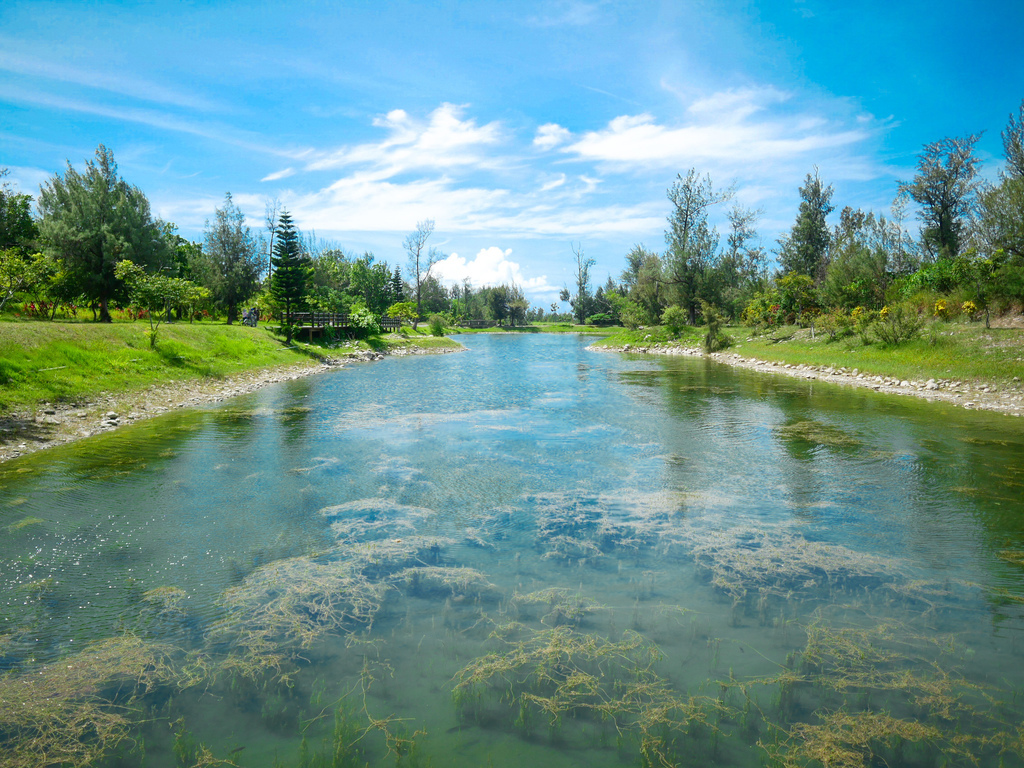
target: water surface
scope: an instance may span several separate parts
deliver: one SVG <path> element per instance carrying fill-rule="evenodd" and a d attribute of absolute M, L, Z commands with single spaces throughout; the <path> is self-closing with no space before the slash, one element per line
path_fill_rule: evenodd
<path fill-rule="evenodd" d="M 204 753 L 242 765 L 739 765 L 786 764 L 905 765 L 1022 764 L 1024 497 L 1024 437 L 1018 420 L 825 384 L 763 375 L 692 358 L 644 358 L 591 352 L 578 336 L 462 336 L 468 353 L 382 361 L 275 386 L 204 410 L 166 416 L 79 444 L 27 457 L 0 468 L 0 662 L 9 674 L 0 683 L 0 736 L 14 763 L 32 764 L 33 749 L 99 764 L 166 766 L 199 764 Z M 75 729 L 42 726 L 23 712 L 42 679 Z"/>

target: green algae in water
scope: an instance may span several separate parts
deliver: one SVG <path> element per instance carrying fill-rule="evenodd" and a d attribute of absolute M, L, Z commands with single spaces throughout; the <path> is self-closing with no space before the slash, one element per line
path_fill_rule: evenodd
<path fill-rule="evenodd" d="M 785 440 L 797 440 L 833 448 L 852 448 L 861 446 L 862 442 L 837 427 L 812 420 L 804 420 L 775 428 L 775 433 Z"/>
<path fill-rule="evenodd" d="M 992 504 L 1013 495 L 993 472 L 1014 479 L 999 445 L 964 445 L 949 462 L 959 426 L 839 409 L 760 392 L 749 398 L 746 381 L 708 373 L 708 386 L 736 390 L 712 412 L 682 400 L 689 362 L 587 359 L 589 376 L 580 375 L 578 342 L 539 339 L 512 367 L 481 374 L 477 364 L 419 359 L 415 397 L 386 366 L 309 383 L 308 444 L 287 430 L 288 387 L 252 395 L 241 408 L 262 414 L 243 430 L 216 430 L 215 419 L 200 419 L 195 429 L 137 439 L 137 456 L 151 458 L 109 483 L 44 472 L 4 491 L 29 500 L 18 512 L 47 518 L 4 547 L 4 585 L 33 583 L 0 609 L 0 686 L 55 675 L 53 729 L 25 725 L 16 712 L 0 709 L 0 750 L 14 755 L 47 739 L 101 765 L 175 766 L 178 756 L 188 764 L 264 766 L 367 765 L 705 766 L 922 765 L 1021 764 L 1020 602 L 1018 594 L 984 570 L 1023 542 L 1010 517 L 991 515 Z M 789 453 L 772 424 L 844 423 L 865 449 Z M 121 641 L 127 662 L 110 673 L 63 677 L 60 664 L 77 668 L 87 659 L 76 647 L 119 626 L 136 629 Z M 642 399 L 594 370 L 649 366 Z M 101 735 L 72 728 L 73 712 L 123 718 Z M 787 502 L 794 489 L 811 497 L 796 514 Z M 61 633 L 68 616 L 87 615 L 71 635 Z M 508 341 L 473 340 L 487 353 Z M 130 557 L 111 556 L 120 541 L 131 545 Z"/>

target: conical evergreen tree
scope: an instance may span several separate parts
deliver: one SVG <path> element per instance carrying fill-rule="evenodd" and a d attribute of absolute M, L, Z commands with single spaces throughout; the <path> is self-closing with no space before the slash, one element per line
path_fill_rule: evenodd
<path fill-rule="evenodd" d="M 273 271 L 270 288 L 271 295 L 284 309 L 284 322 L 286 327 L 287 343 L 292 343 L 292 316 L 301 304 L 306 292 L 307 282 L 312 270 L 303 256 L 298 232 L 293 223 L 289 213 L 284 209 L 280 215 L 276 229 L 273 253 L 271 260 Z"/>

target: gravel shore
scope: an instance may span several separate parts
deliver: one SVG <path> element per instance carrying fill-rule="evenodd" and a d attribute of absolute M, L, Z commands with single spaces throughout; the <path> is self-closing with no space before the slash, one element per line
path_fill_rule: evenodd
<path fill-rule="evenodd" d="M 37 411 L 3 414 L 0 418 L 0 462 L 48 448 L 86 438 L 171 411 L 220 401 L 250 392 L 271 384 L 342 369 L 353 363 L 381 360 L 385 354 L 363 350 L 324 360 L 269 369 L 249 371 L 223 378 L 168 383 L 133 392 L 102 394 L 89 402 L 71 406 L 43 404 Z M 428 349 L 400 348 L 388 352 L 392 356 L 447 353 L 459 350 L 447 348 Z"/>
<path fill-rule="evenodd" d="M 724 352 L 707 354 L 702 349 L 670 344 L 660 344 L 645 346 L 627 344 L 623 347 L 590 347 L 595 351 L 607 351 L 676 356 L 703 356 L 726 365 L 810 380 L 820 380 L 843 385 L 866 388 L 885 393 L 923 398 L 930 401 L 939 401 L 970 409 L 993 411 L 1019 417 L 1024 415 L 1024 387 L 1016 377 L 1006 386 L 953 379 L 902 380 L 891 377 L 866 374 L 854 369 L 775 363 L 744 357 L 736 353 Z"/>

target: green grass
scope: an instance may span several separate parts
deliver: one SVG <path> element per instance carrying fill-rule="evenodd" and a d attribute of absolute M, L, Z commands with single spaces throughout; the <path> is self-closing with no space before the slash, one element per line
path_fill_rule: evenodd
<path fill-rule="evenodd" d="M 986 328 L 980 323 L 948 323 L 937 321 L 923 328 L 920 337 L 897 347 L 887 347 L 876 344 L 865 345 L 857 335 L 834 340 L 819 332 L 812 341 L 809 330 L 792 327 L 780 329 L 770 335 L 755 334 L 750 328 L 733 326 L 725 329 L 736 343 L 727 351 L 770 362 L 854 369 L 866 374 L 890 376 L 908 380 L 953 379 L 1006 384 L 1015 376 L 1024 381 L 1024 328 Z M 672 339 L 664 328 L 656 327 L 638 331 L 626 331 L 596 342 L 599 346 L 620 347 L 627 343 L 636 346 L 649 346 L 657 342 L 675 341 L 685 346 L 700 347 L 704 331 L 703 327 L 688 328 L 679 339 Z"/>
<path fill-rule="evenodd" d="M 210 322 L 161 325 L 156 347 L 152 349 L 144 333 L 149 325 L 142 321 L 105 324 L 88 322 L 0 321 L 0 408 L 7 411 L 33 408 L 43 403 L 82 404 L 103 392 L 113 394 L 140 390 L 152 384 L 223 377 L 245 371 L 296 364 L 338 355 L 336 350 L 298 340 L 288 347 L 266 327 L 255 328 Z M 435 347 L 454 344 L 449 340 L 418 336 L 408 339 L 390 335 L 359 342 L 359 347 L 381 351 L 398 346 Z"/>
<path fill-rule="evenodd" d="M 657 344 L 677 343 L 686 346 L 700 346 L 705 333 L 704 327 L 693 327 L 684 329 L 680 336 L 675 336 L 662 326 L 651 326 L 640 329 L 633 329 L 615 328 L 611 334 L 593 343 L 594 347 L 621 347 L 628 344 L 634 347 L 647 347 Z"/>

